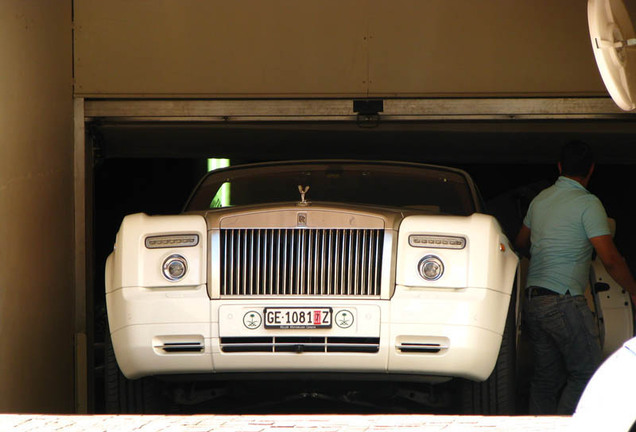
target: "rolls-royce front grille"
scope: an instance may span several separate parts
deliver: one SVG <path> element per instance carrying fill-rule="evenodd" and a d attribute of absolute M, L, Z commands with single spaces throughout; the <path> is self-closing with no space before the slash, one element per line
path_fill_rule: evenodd
<path fill-rule="evenodd" d="M 222 229 L 220 237 L 221 251 L 221 294 L 227 296 L 310 296 L 314 295 L 343 296 L 380 296 L 382 252 L 384 229 L 301 229 Z"/>

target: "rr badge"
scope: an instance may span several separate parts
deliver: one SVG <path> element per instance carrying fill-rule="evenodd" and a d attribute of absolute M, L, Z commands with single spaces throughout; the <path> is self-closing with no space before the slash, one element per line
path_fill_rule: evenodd
<path fill-rule="evenodd" d="M 297 227 L 307 227 L 308 220 L 307 219 L 307 213 L 302 212 L 297 214 Z"/>

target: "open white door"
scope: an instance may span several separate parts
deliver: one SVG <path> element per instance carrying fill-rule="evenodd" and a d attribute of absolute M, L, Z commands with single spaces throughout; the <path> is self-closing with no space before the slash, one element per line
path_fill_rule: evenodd
<path fill-rule="evenodd" d="M 622 346 L 625 341 L 630 339 L 634 336 L 633 317 L 629 292 L 625 292 L 613 279 L 608 273 L 597 257 L 592 264 L 592 278 L 594 279 L 591 292 L 594 300 L 594 306 L 599 323 L 599 329 L 604 359 L 606 358 Z"/>
<path fill-rule="evenodd" d="M 595 255 L 590 272 L 590 299 L 593 303 L 592 308 L 596 313 L 604 359 L 608 357 L 623 345 L 623 343 L 634 336 L 634 320 L 630 296 L 609 274 L 603 265 L 599 257 Z M 616 233 L 616 221 L 610 217 L 608 220 L 612 236 Z"/>
<path fill-rule="evenodd" d="M 636 35 L 628 12 L 622 0 L 588 0 L 588 22 L 593 51 L 601 76 L 610 95 L 615 102 L 622 110 L 629 111 L 636 109 Z"/>

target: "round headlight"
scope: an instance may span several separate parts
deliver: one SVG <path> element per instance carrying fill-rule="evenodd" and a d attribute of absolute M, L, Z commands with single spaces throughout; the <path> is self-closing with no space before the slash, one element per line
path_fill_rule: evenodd
<path fill-rule="evenodd" d="M 422 258 L 418 264 L 418 270 L 421 277 L 429 281 L 434 281 L 439 279 L 443 274 L 444 270 L 444 266 L 442 261 L 437 257 L 433 255 L 428 255 Z"/>
<path fill-rule="evenodd" d="M 187 271 L 187 263 L 186 259 L 182 256 L 177 254 L 173 254 L 166 258 L 163 263 L 162 269 L 164 277 L 170 281 L 177 281 L 183 278 Z"/>

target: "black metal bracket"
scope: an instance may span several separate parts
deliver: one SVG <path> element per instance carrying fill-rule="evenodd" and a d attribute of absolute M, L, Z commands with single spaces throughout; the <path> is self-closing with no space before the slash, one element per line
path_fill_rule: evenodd
<path fill-rule="evenodd" d="M 357 115 L 357 124 L 361 127 L 377 127 L 380 121 L 380 117 L 379 113 L 383 111 L 383 99 L 359 99 L 353 101 L 353 110 Z"/>

